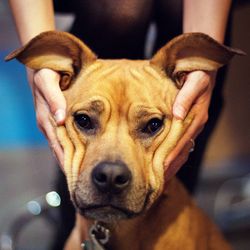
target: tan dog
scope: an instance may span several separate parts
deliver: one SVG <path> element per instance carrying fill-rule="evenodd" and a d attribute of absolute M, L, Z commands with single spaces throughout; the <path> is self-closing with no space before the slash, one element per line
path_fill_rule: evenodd
<path fill-rule="evenodd" d="M 185 73 L 196 70 L 212 71 L 227 63 L 234 54 L 241 54 L 240 51 L 223 46 L 204 34 L 198 33 L 183 34 L 166 44 L 151 60 L 105 60 L 97 59 L 94 53 L 75 37 L 67 33 L 52 31 L 43 33 L 33 39 L 25 46 L 9 55 L 6 60 L 15 58 L 33 69 L 49 68 L 57 71 L 62 75 L 60 84 L 67 102 L 67 117 L 65 126 L 56 128 L 59 139 L 64 149 L 65 157 L 64 167 L 72 200 L 78 212 L 76 225 L 65 248 L 70 250 L 81 249 L 81 243 L 85 241 L 84 249 L 155 250 L 207 250 L 222 250 L 231 249 L 216 228 L 196 206 L 183 187 L 174 177 L 164 189 L 164 160 L 192 121 L 192 111 L 183 122 L 174 119 L 172 115 L 172 106 L 177 93 L 183 82 Z M 99 226 L 92 227 L 89 241 L 88 231 L 94 220 L 99 222 Z M 101 238 L 108 238 L 108 229 L 111 235 L 107 243 Z"/>

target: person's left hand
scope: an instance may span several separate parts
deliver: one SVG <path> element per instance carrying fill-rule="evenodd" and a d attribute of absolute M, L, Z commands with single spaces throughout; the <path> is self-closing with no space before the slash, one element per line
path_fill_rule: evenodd
<path fill-rule="evenodd" d="M 173 150 L 165 160 L 164 164 L 165 170 L 165 180 L 168 181 L 180 168 L 187 160 L 190 152 L 194 146 L 194 141 L 197 136 L 202 130 L 208 118 L 208 110 L 215 81 L 216 72 L 193 71 L 187 75 L 186 80 L 182 88 L 179 92 L 175 100 L 173 107 L 173 114 L 175 118 L 179 119 L 184 120 L 186 116 L 191 109 L 193 110 L 195 115 L 192 123 L 176 146 Z"/>

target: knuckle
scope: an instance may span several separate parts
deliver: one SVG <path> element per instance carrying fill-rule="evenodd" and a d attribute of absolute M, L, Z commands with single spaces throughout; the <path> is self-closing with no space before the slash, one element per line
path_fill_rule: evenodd
<path fill-rule="evenodd" d="M 54 151 L 58 150 L 57 149 L 57 145 L 56 141 L 50 141 L 50 148 Z"/>
<path fill-rule="evenodd" d="M 38 123 L 37 121 L 37 126 L 41 133 L 47 138 L 47 135 L 43 125 Z"/>
<path fill-rule="evenodd" d="M 184 158 L 183 159 L 183 160 L 180 166 L 180 167 L 186 163 L 188 161 L 189 155 L 188 155 Z"/>
<path fill-rule="evenodd" d="M 210 82 L 210 78 L 209 75 L 205 74 L 202 80 L 202 82 L 204 86 L 204 87 L 208 87 Z"/>
<path fill-rule="evenodd" d="M 35 83 L 38 83 L 43 80 L 43 72 L 44 71 L 40 70 L 36 72 L 33 77 Z"/>
<path fill-rule="evenodd" d="M 181 95 L 181 97 L 180 95 L 174 104 L 174 108 L 173 108 L 176 112 L 180 113 L 181 112 L 185 114 L 188 112 L 191 106 L 193 99 L 185 95 Z"/>
<path fill-rule="evenodd" d="M 203 82 L 203 83 L 208 84 L 210 80 L 210 75 L 206 72 L 202 71 L 201 78 Z"/>
<path fill-rule="evenodd" d="M 52 100 L 48 100 L 48 105 L 51 113 L 54 114 L 55 114 L 56 110 L 57 112 L 58 107 L 57 103 L 56 103 Z"/>
<path fill-rule="evenodd" d="M 208 112 L 206 112 L 203 117 L 202 123 L 205 124 L 208 120 L 209 117 Z"/>
<path fill-rule="evenodd" d="M 207 122 L 209 118 L 208 112 L 206 112 L 201 116 L 200 121 L 200 127 L 203 127 Z"/>
<path fill-rule="evenodd" d="M 198 86 L 199 84 L 200 89 L 206 89 L 209 85 L 209 81 L 210 80 L 206 79 L 206 77 L 201 78 L 198 82 Z"/>
<path fill-rule="evenodd" d="M 185 108 L 186 105 L 188 105 L 186 104 L 190 102 L 191 96 L 190 96 L 185 93 L 181 93 L 179 96 L 179 98 L 177 102 L 178 105 L 181 106 L 183 107 L 181 108 Z"/>
<path fill-rule="evenodd" d="M 42 127 L 42 126 L 44 122 L 42 116 L 38 113 L 37 115 L 36 113 L 36 118 L 38 126 L 41 127 Z"/>
<path fill-rule="evenodd" d="M 42 125 L 37 122 L 37 126 L 39 130 L 43 133 L 44 131 Z"/>
<path fill-rule="evenodd" d="M 47 137 L 48 137 L 46 131 L 46 126 L 48 118 L 47 120 L 46 117 L 46 116 L 41 114 L 41 112 L 37 112 L 36 115 L 36 119 L 37 125 L 40 131 Z"/>

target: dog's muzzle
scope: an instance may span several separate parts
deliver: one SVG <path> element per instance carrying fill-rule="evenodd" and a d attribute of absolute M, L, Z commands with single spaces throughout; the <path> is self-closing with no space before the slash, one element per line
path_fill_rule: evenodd
<path fill-rule="evenodd" d="M 135 180 L 134 174 L 124 162 L 116 160 L 118 161 L 102 161 L 100 162 L 92 168 L 86 168 L 80 175 L 75 189 L 72 194 L 72 200 L 78 212 L 85 217 L 96 220 L 106 222 L 132 218 L 139 215 L 148 207 L 151 195 L 154 191 L 144 180 L 137 175 Z"/>

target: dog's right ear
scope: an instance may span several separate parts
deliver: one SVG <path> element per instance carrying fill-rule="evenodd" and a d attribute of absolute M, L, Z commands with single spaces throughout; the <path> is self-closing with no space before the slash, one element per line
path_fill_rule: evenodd
<path fill-rule="evenodd" d="M 150 61 L 151 65 L 154 65 L 162 69 L 175 83 L 178 88 L 181 88 L 185 80 L 185 77 L 187 73 L 198 70 L 207 71 L 214 71 L 221 67 L 229 62 L 234 55 L 246 55 L 243 51 L 225 46 L 219 43 L 215 40 L 207 35 L 202 33 L 186 33 L 176 37 L 169 42 L 156 53 Z"/>
<path fill-rule="evenodd" d="M 32 69 L 37 70 L 44 68 L 48 68 L 56 71 L 61 74 L 60 86 L 63 91 L 68 88 L 71 82 L 77 75 L 82 68 L 87 66 L 95 61 L 97 57 L 84 43 L 74 36 L 66 32 L 54 31 L 48 31 L 42 33 L 31 40 L 31 41 L 21 48 L 18 49 L 9 54 L 4 60 L 8 61 L 15 58 L 28 67 Z"/>

